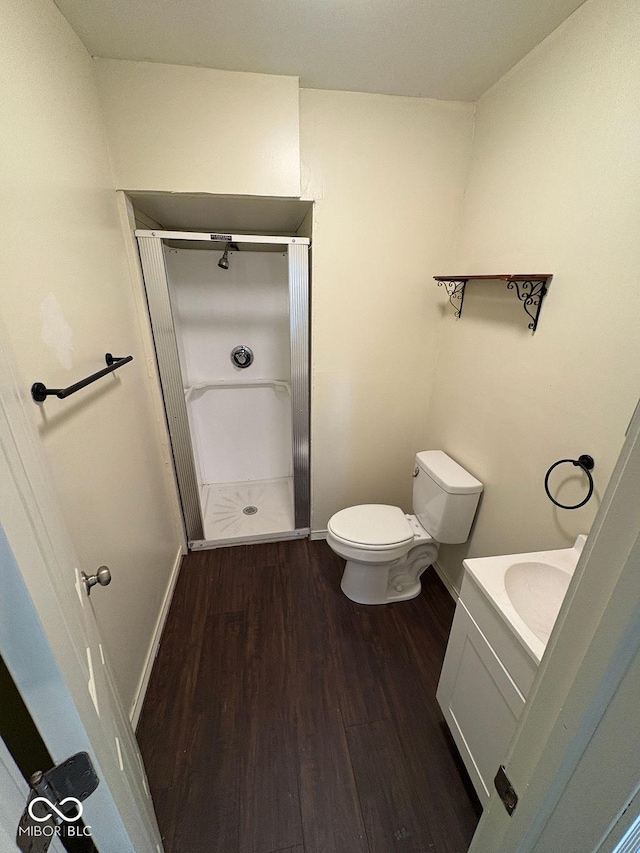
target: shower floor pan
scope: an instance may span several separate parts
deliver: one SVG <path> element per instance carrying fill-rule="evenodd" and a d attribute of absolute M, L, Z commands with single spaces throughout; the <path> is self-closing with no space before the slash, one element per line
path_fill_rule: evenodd
<path fill-rule="evenodd" d="M 215 484 L 206 484 L 201 487 L 201 498 L 204 524 L 205 542 L 192 544 L 193 548 L 258 541 L 264 538 L 288 538 L 299 534 L 295 529 L 293 503 L 293 484 L 292 477 L 276 479 Z"/>

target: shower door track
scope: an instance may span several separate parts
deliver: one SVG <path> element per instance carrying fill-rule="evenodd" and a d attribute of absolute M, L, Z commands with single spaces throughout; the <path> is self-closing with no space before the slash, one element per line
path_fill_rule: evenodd
<path fill-rule="evenodd" d="M 310 526 L 309 362 L 309 284 L 308 253 L 310 242 L 309 238 L 154 230 L 136 230 L 154 344 L 186 535 L 190 548 L 199 549 L 258 541 L 271 541 L 308 535 Z M 186 241 L 250 243 L 268 245 L 279 244 L 287 247 L 288 265 L 291 376 L 292 450 L 294 507 L 294 530 L 276 534 L 266 534 L 229 540 L 206 540 L 200 503 L 197 476 L 170 298 L 168 277 L 163 250 L 164 240 Z"/>

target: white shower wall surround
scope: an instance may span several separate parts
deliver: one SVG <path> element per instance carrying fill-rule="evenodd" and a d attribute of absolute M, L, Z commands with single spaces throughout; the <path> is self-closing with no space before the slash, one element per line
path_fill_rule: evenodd
<path fill-rule="evenodd" d="M 200 483 L 220 483 L 288 477 L 292 476 L 290 391 L 270 387 L 226 388 L 222 386 L 200 393 L 196 391 L 187 404 L 196 455 L 196 465 Z"/>
<path fill-rule="evenodd" d="M 212 379 L 244 380 L 286 378 L 290 375 L 287 247 L 280 247 L 280 251 L 229 251 L 229 269 L 223 270 L 217 264 L 222 252 L 209 249 L 177 249 L 165 246 L 165 256 L 170 286 L 175 325 L 179 343 L 179 353 L 185 379 L 194 384 Z M 230 362 L 230 351 L 238 344 L 247 344 L 254 350 L 255 360 L 249 369 L 239 369 Z"/>
<path fill-rule="evenodd" d="M 264 539 L 296 538 L 309 532 L 309 353 L 308 238 L 267 235 L 233 235 L 226 237 L 211 232 L 148 231 L 136 230 L 179 494 L 189 547 L 206 548 Z M 254 352 L 253 363 L 243 370 L 230 360 L 233 350 L 244 345 Z M 229 269 L 218 267 L 227 243 L 240 244 L 229 252 Z"/>
<path fill-rule="evenodd" d="M 218 267 L 219 251 L 166 248 L 165 253 L 180 362 L 186 388 L 211 381 L 290 380 L 290 359 L 287 258 L 286 252 L 229 252 L 230 265 L 227 271 Z M 291 417 L 290 394 L 282 387 L 235 387 L 231 385 L 193 390 L 187 404 L 194 439 L 199 481 L 203 483 L 226 483 L 244 480 L 262 480 L 291 476 Z M 233 348 L 241 344 L 249 346 L 254 352 L 254 362 L 249 368 L 241 369 L 232 364 L 230 355 Z"/>
<path fill-rule="evenodd" d="M 220 251 L 164 247 L 180 364 L 185 388 L 189 389 L 186 400 L 207 541 L 293 530 L 292 488 L 289 301 L 287 251 L 230 251 L 228 270 L 217 267 Z M 246 369 L 237 368 L 229 358 L 234 346 L 248 345 L 254 353 L 254 362 Z M 251 507 L 250 495 L 260 495 L 262 504 L 254 516 L 242 515 L 244 495 Z"/>

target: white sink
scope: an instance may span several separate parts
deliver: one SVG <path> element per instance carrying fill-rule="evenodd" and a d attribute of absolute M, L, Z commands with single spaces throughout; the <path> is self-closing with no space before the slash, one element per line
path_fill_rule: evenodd
<path fill-rule="evenodd" d="M 546 645 L 571 579 L 572 573 L 549 563 L 534 561 L 514 562 L 506 571 L 504 580 L 507 594 L 517 613 L 536 636 Z"/>
<path fill-rule="evenodd" d="M 540 661 L 555 622 L 586 539 L 586 535 L 580 535 L 572 548 L 465 560 L 464 565 L 471 576 L 536 663 Z"/>

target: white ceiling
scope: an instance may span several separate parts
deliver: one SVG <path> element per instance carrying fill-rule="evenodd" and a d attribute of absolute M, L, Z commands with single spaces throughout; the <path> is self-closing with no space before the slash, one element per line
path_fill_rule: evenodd
<path fill-rule="evenodd" d="M 89 50 L 95 56 L 212 67 L 224 70 L 247 71 L 298 76 L 302 87 L 344 90 L 462 100 L 475 100 L 582 4 L 583 0 L 65 0 L 63 0 L 55 1 Z"/>

